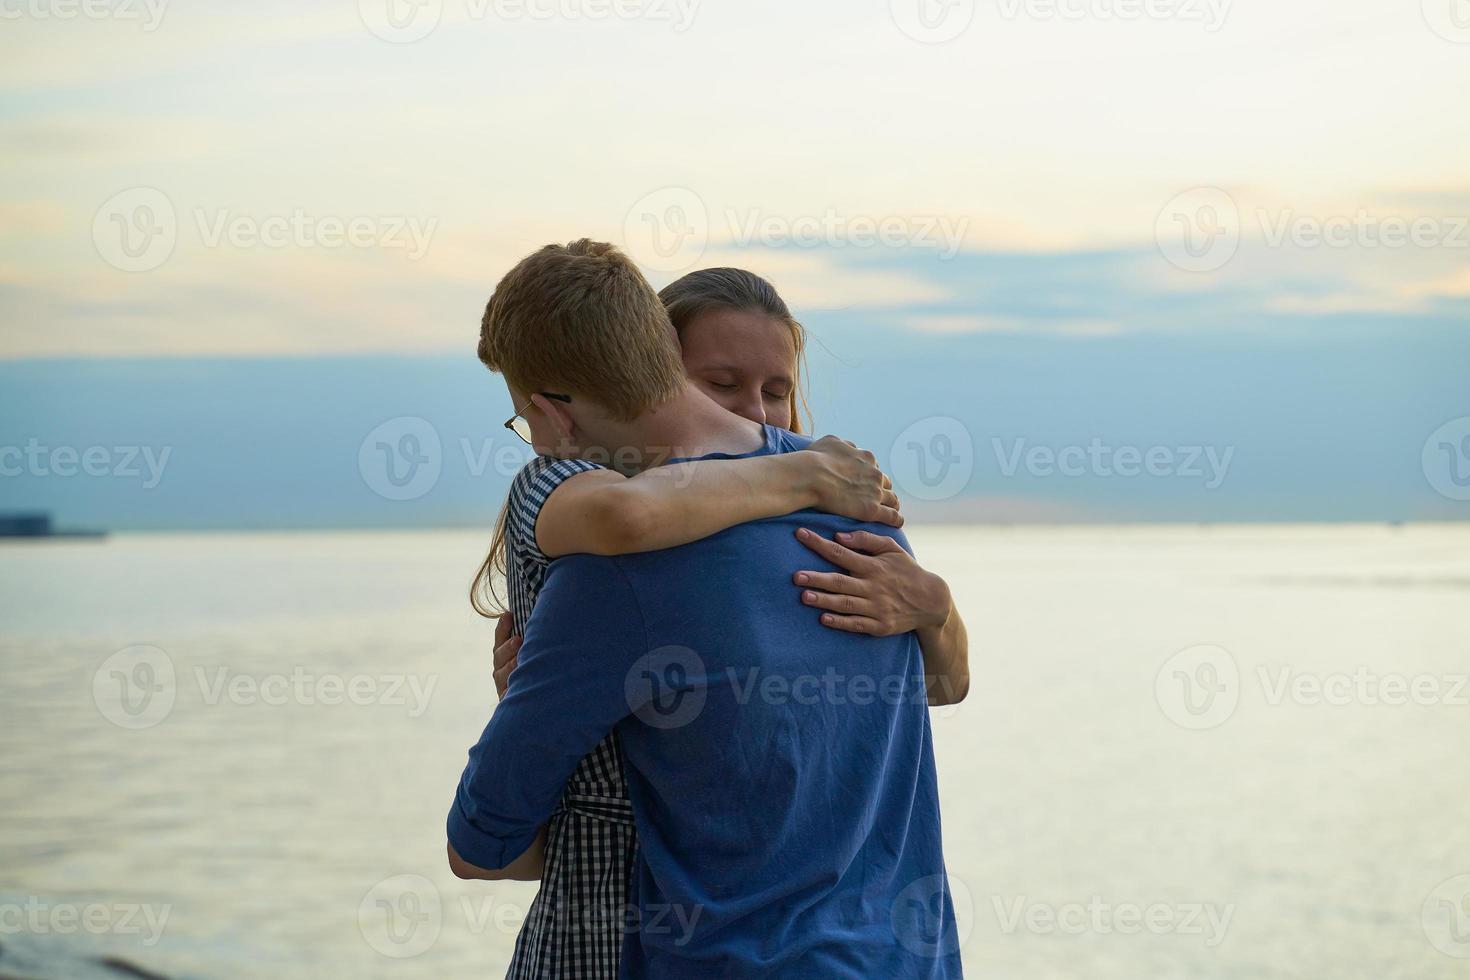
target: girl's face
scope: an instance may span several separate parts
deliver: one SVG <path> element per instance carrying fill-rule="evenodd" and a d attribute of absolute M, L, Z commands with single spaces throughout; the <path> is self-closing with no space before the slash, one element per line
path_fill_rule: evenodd
<path fill-rule="evenodd" d="M 680 336 L 685 372 L 696 385 L 726 410 L 754 421 L 788 429 L 792 426 L 792 397 L 797 370 L 797 360 L 792 331 L 785 323 L 760 312 L 716 308 L 699 315 L 686 325 Z"/>

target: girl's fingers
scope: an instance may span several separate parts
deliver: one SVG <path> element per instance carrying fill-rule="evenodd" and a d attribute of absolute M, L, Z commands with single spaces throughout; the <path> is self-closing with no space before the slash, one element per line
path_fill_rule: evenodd
<path fill-rule="evenodd" d="M 495 670 L 493 674 L 498 697 L 504 698 L 508 686 L 508 681 L 510 674 L 517 665 L 517 660 L 513 657 L 510 661 Z"/>
<path fill-rule="evenodd" d="M 865 616 L 841 615 L 830 613 L 824 613 L 820 618 L 821 625 L 834 629 L 849 632 L 870 635 L 876 635 L 881 625 L 877 621 Z"/>
<path fill-rule="evenodd" d="M 866 560 L 865 556 L 860 555 L 807 529 L 803 528 L 797 531 L 797 537 L 803 544 L 833 564 L 850 572 L 858 571 Z"/>
<path fill-rule="evenodd" d="M 512 636 L 494 649 L 494 665 L 498 669 L 507 664 L 513 664 L 518 656 L 518 652 L 523 642 L 520 636 Z"/>
<path fill-rule="evenodd" d="M 839 573 L 832 573 L 808 571 L 799 571 L 793 577 L 793 581 L 799 586 L 834 593 L 859 596 L 867 596 L 867 585 L 860 579 Z"/>
<path fill-rule="evenodd" d="M 854 531 L 852 532 L 839 532 L 837 538 L 843 544 L 853 549 L 871 554 L 878 554 L 903 550 L 901 546 L 892 538 L 865 531 Z"/>
<path fill-rule="evenodd" d="M 801 601 L 807 605 L 846 615 L 861 615 L 869 610 L 869 600 L 858 596 L 823 592 L 806 589 L 801 594 Z"/>
<path fill-rule="evenodd" d="M 504 612 L 497 619 L 494 637 L 494 643 L 497 647 L 504 643 L 512 634 L 514 625 L 513 618 L 509 612 Z"/>

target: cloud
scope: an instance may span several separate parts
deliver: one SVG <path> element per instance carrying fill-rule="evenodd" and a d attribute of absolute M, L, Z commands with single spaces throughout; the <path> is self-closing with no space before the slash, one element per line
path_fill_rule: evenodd
<path fill-rule="evenodd" d="M 955 295 L 951 285 L 943 281 L 925 277 L 903 267 L 886 267 L 880 263 L 853 264 L 842 260 L 837 251 L 794 248 L 745 248 L 715 246 L 706 250 L 690 269 L 732 266 L 755 272 L 771 281 L 794 310 L 808 312 L 859 309 L 903 309 L 918 304 L 947 301 Z M 658 274 L 649 277 L 659 287 L 681 276 L 682 272 Z"/>
<path fill-rule="evenodd" d="M 0 242 L 11 240 L 22 243 L 30 241 L 37 237 L 53 237 L 62 234 L 66 225 L 66 209 L 59 202 L 42 200 L 23 201 L 0 201 Z M 5 271 L 0 268 L 0 281 L 6 277 Z"/>
<path fill-rule="evenodd" d="M 1265 306 L 1266 310 L 1277 313 L 1311 315 L 1353 314 L 1358 313 L 1405 314 L 1425 311 L 1427 307 L 1423 302 L 1404 295 L 1390 295 L 1368 292 L 1333 292 L 1320 294 L 1286 294 L 1270 297 Z"/>
<path fill-rule="evenodd" d="M 1463 267 L 1438 279 L 1416 286 L 1409 287 L 1411 294 L 1440 298 L 1470 298 L 1470 263 Z"/>
<path fill-rule="evenodd" d="M 1067 336 L 1104 336 L 1122 333 L 1125 328 L 1115 321 L 1091 319 L 1070 319 L 1012 316 L 1008 317 L 956 314 L 920 314 L 905 317 L 902 322 L 908 328 L 924 333 L 947 334 L 996 333 L 1037 333 Z"/>
<path fill-rule="evenodd" d="M 1155 249 L 1058 252 L 963 252 L 946 262 L 930 251 L 715 247 L 700 256 L 696 266 L 734 265 L 758 272 L 774 282 L 799 316 L 824 314 L 835 323 L 955 339 L 1026 334 L 1081 338 L 1137 333 L 1280 333 L 1298 319 L 1302 330 L 1335 329 L 1320 318 L 1378 318 L 1384 330 L 1443 315 L 1441 304 L 1470 298 L 1470 269 L 1442 253 L 1407 252 L 1376 256 L 1338 249 L 1313 252 L 1244 248 L 1225 275 L 1198 277 L 1190 292 L 1173 288 L 1168 265 Z M 180 244 L 179 253 L 156 271 L 132 275 L 106 267 L 94 251 L 81 271 L 11 262 L 0 276 L 0 310 L 9 326 L 0 337 L 0 356 L 278 353 L 458 351 L 472 340 L 483 305 L 498 277 L 539 242 L 568 237 L 548 230 L 527 241 L 461 227 L 440 234 L 419 262 L 385 250 L 240 249 Z M 40 204 L 10 207 L 13 216 L 38 232 L 0 240 L 0 255 L 31 249 L 59 219 L 56 207 Z M 654 276 L 657 287 L 680 273 Z"/>

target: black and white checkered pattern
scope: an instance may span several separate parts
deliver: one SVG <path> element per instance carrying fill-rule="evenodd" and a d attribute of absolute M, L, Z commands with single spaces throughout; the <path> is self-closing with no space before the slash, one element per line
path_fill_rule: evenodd
<path fill-rule="evenodd" d="M 624 781 L 622 751 L 616 735 L 611 733 L 576 767 L 557 809 L 548 822 L 541 887 L 521 927 L 507 980 L 617 980 L 628 904 L 628 890 L 636 847 L 636 831 Z M 507 525 L 507 587 L 517 631 L 525 629 L 551 561 L 536 544 L 535 527 L 542 505 L 560 483 L 577 474 L 601 467 L 586 461 L 536 457 L 517 474 L 510 491 Z"/>

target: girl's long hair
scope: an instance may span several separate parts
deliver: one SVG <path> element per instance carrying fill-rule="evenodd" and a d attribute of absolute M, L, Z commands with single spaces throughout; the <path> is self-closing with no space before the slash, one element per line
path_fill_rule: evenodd
<path fill-rule="evenodd" d="M 803 432 L 803 417 L 810 423 L 810 413 L 805 391 L 806 332 L 772 284 L 760 276 L 745 270 L 723 267 L 693 272 L 668 285 L 658 294 L 676 331 L 679 335 L 703 313 L 723 309 L 761 313 L 779 321 L 791 331 L 796 363 L 794 382 L 790 396 L 791 432 Z M 505 581 L 508 568 L 507 528 L 509 500 L 501 508 L 487 556 L 479 568 L 470 586 L 470 603 L 477 613 L 488 618 L 497 617 L 508 609 L 506 599 L 501 595 L 497 584 Z"/>
<path fill-rule="evenodd" d="M 509 509 L 508 498 L 502 505 L 493 534 L 488 554 L 477 571 L 470 587 L 470 602 L 474 610 L 480 615 L 487 618 L 495 618 L 508 611 L 508 604 L 496 584 L 506 580 L 508 547 L 506 535 Z"/>

